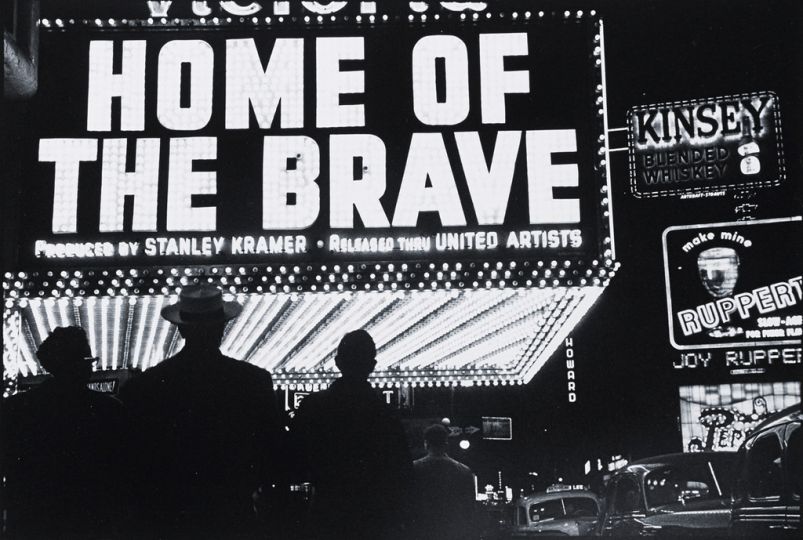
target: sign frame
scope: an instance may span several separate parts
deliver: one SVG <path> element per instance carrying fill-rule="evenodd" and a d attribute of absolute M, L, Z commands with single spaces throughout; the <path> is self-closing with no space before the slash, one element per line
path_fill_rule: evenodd
<path fill-rule="evenodd" d="M 743 226 L 755 224 L 790 223 L 803 221 L 803 217 L 799 216 L 759 220 L 723 222 L 702 224 L 672 226 L 665 229 L 662 235 L 662 246 L 664 269 L 668 332 L 671 345 L 677 350 L 698 350 L 733 348 L 747 348 L 795 345 L 800 344 L 800 338 L 794 339 L 774 339 L 751 342 L 727 342 L 711 344 L 702 344 L 686 345 L 678 344 L 675 339 L 675 320 L 671 292 L 671 284 L 669 268 L 670 264 L 667 246 L 667 237 L 670 232 L 681 230 L 696 230 L 710 228 L 730 226 Z"/>

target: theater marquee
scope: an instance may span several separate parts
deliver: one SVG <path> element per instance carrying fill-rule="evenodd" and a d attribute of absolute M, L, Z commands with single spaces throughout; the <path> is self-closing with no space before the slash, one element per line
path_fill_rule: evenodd
<path fill-rule="evenodd" d="M 25 212 L 41 217 L 28 226 L 20 255 L 25 268 L 59 268 L 98 263 L 107 266 L 280 262 L 319 263 L 356 260 L 553 260 L 591 263 L 609 249 L 606 187 L 600 140 L 603 133 L 598 43 L 594 20 L 575 20 L 506 24 L 413 26 L 395 24 L 344 26 L 234 25 L 206 30 L 183 26 L 179 33 L 156 30 L 54 31 L 43 35 L 43 78 L 37 102 L 41 121 L 26 157 L 31 178 Z"/>
<path fill-rule="evenodd" d="M 23 196 L 26 223 L 19 246 L 19 271 L 5 276 L 9 299 L 40 335 L 54 324 L 44 315 L 49 309 L 67 323 L 96 303 L 112 318 L 106 331 L 143 324 L 186 283 L 202 280 L 217 284 L 247 303 L 253 298 L 253 316 L 285 310 L 284 298 L 258 296 L 268 294 L 453 291 L 452 306 L 474 318 L 487 316 L 483 302 L 463 297 L 461 290 L 515 287 L 533 298 L 521 304 L 523 321 L 545 306 L 565 323 L 577 306 L 587 311 L 616 267 L 606 162 L 603 32 L 601 20 L 586 13 L 489 12 L 480 20 L 456 12 L 427 17 L 313 18 L 284 17 L 44 21 L 37 120 L 19 154 L 28 178 Z M 534 331 L 507 360 L 509 371 L 476 380 L 527 381 L 537 369 L 533 351 L 544 351 L 542 337 L 562 339 L 547 326 Z M 167 329 L 128 333 L 135 345 L 107 346 L 117 368 L 135 357 L 136 340 L 156 339 L 153 362 L 175 348 L 177 338 Z M 374 307 L 384 318 L 410 298 L 390 295 Z M 335 327 L 349 298 L 331 299 L 329 324 Z M 261 340 L 266 330 L 245 323 L 239 340 Z M 237 352 L 248 358 L 263 349 L 264 340 Z M 470 354 L 440 364 L 457 367 L 472 359 Z M 306 310 L 325 316 L 319 297 Z M 434 310 L 445 301 L 436 294 L 429 300 Z M 455 380 L 422 374 L 419 381 Z M 46 301 L 71 304 L 65 308 L 45 307 Z M 538 290 L 556 288 L 550 301 Z M 39 301 L 45 322 L 35 321 Z"/>

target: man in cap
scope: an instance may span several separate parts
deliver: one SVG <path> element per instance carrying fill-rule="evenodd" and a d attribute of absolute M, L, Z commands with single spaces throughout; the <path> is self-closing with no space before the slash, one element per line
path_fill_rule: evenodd
<path fill-rule="evenodd" d="M 84 329 L 77 327 L 57 327 L 41 344 L 36 353 L 41 365 L 51 374 L 39 386 L 11 397 L 4 404 L 2 431 L 0 435 L 2 474 L 6 479 L 5 508 L 7 515 L 7 531 L 10 537 L 37 538 L 76 537 L 111 537 L 118 533 L 125 504 L 117 488 L 121 483 L 124 424 L 125 417 L 122 406 L 116 399 L 88 389 L 94 358 Z"/>
<path fill-rule="evenodd" d="M 409 531 L 404 530 L 408 519 L 412 476 L 412 463 L 403 429 L 399 419 L 371 386 L 368 379 L 376 364 L 376 349 L 372 337 L 362 329 L 345 334 L 337 349 L 335 362 L 342 375 L 325 390 L 306 396 L 293 422 L 293 436 L 299 458 L 303 460 L 302 467 L 312 480 L 315 490 L 311 512 L 313 535 L 320 539 L 367 539 L 408 538 Z"/>
<path fill-rule="evenodd" d="M 416 516 L 416 538 L 422 540 L 467 540 L 479 537 L 474 526 L 475 484 L 473 471 L 447 454 L 448 446 L 448 430 L 441 424 L 433 424 L 424 431 L 424 442 L 427 455 L 415 461 L 414 467 L 418 498 Z"/>
<path fill-rule="evenodd" d="M 182 288 L 178 302 L 163 309 L 162 316 L 177 327 L 186 344 L 179 352 L 134 378 L 124 387 L 121 395 L 132 419 L 142 516 L 138 536 L 154 535 L 160 538 L 249 538 L 258 536 L 260 528 L 253 508 L 253 494 L 261 487 L 269 488 L 274 479 L 272 469 L 276 464 L 281 426 L 270 373 L 256 366 L 224 356 L 220 350 L 226 324 L 241 312 L 239 303 L 224 300 L 219 288 L 203 284 Z"/>

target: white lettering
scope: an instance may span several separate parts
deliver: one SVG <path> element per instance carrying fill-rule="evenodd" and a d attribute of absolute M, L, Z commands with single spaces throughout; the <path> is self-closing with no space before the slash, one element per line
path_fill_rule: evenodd
<path fill-rule="evenodd" d="M 193 161 L 198 160 L 211 160 L 217 158 L 217 139 L 213 137 L 196 137 L 192 138 L 175 138 L 170 140 L 167 205 L 167 222 L 166 226 L 168 231 L 209 230 L 216 230 L 216 207 L 194 207 L 192 199 L 193 195 L 215 195 L 217 191 L 217 180 L 215 171 L 193 171 Z"/>
<path fill-rule="evenodd" d="M 207 42 L 200 40 L 174 40 L 166 43 L 159 52 L 157 98 L 157 116 L 161 125 L 168 129 L 190 131 L 199 130 L 206 126 L 211 118 L 213 106 L 213 85 L 214 53 L 212 48 Z M 182 106 L 182 69 L 184 65 L 189 65 L 189 105 Z"/>
<path fill-rule="evenodd" d="M 122 45 L 122 54 L 121 73 L 117 74 L 113 73 L 113 40 L 92 40 L 89 47 L 89 61 L 87 131 L 111 131 L 112 98 L 120 96 L 120 129 L 124 131 L 143 131 L 144 127 L 146 40 L 123 40 Z"/>
<path fill-rule="evenodd" d="M 437 211 L 443 226 L 457 226 L 466 225 L 466 221 L 442 136 L 438 133 L 413 133 L 412 139 L 393 219 L 393 227 L 416 227 L 420 212 Z M 428 180 L 431 185 L 427 186 Z"/>
<path fill-rule="evenodd" d="M 155 231 L 157 227 L 157 216 L 160 140 L 155 138 L 136 140 L 136 154 L 134 171 L 126 173 L 126 153 L 127 141 L 123 139 L 109 139 L 103 141 L 102 175 L 99 230 L 103 232 L 112 231 L 123 231 L 124 219 L 124 203 L 127 195 L 134 198 L 132 225 L 132 231 Z"/>
<path fill-rule="evenodd" d="M 580 206 L 578 197 L 555 199 L 554 187 L 576 187 L 579 183 L 579 174 L 577 164 L 552 165 L 552 154 L 558 152 L 576 152 L 576 130 L 535 130 L 526 132 L 527 165 L 530 219 L 530 224 L 557 223 L 580 223 Z"/>
<path fill-rule="evenodd" d="M 315 183 L 320 171 L 320 152 L 317 143 L 311 138 L 304 136 L 265 136 L 264 141 L 263 172 L 263 230 L 276 229 L 282 230 L 293 229 L 302 229 L 310 226 L 318 218 L 320 202 L 319 186 Z"/>
<path fill-rule="evenodd" d="M 415 45 L 412 52 L 413 86 L 413 103 L 415 116 L 425 125 L 456 125 L 467 118 L 470 107 L 469 97 L 468 60 L 466 47 L 462 40 L 453 35 L 431 35 L 421 38 Z M 443 60 L 445 96 L 442 100 L 438 100 L 436 59 Z"/>
<path fill-rule="evenodd" d="M 345 94 L 363 93 L 365 85 L 363 70 L 340 71 L 340 62 L 344 60 L 364 60 L 364 39 L 360 37 L 329 37 L 316 39 L 316 83 L 317 104 L 316 111 L 316 127 L 348 127 L 365 125 L 364 104 L 340 105 L 340 95 Z"/>
<path fill-rule="evenodd" d="M 303 128 L 304 115 L 303 100 L 304 96 L 303 55 L 304 48 L 303 39 L 276 39 L 267 66 L 264 71 L 253 39 L 227 39 L 226 76 L 226 129 L 247 129 L 249 125 L 249 103 L 253 106 L 255 116 L 259 127 L 265 129 L 270 128 L 278 107 L 281 102 L 280 127 L 285 128 Z"/>
<path fill-rule="evenodd" d="M 354 224 L 354 208 L 358 212 L 366 228 L 380 228 L 390 226 L 379 199 L 384 194 L 386 186 L 386 149 L 381 139 L 373 135 L 356 134 L 354 135 L 331 135 L 330 140 L 330 223 L 333 228 L 352 228 Z M 355 179 L 355 159 L 361 166 Z"/>
<path fill-rule="evenodd" d="M 506 122 L 505 95 L 512 93 L 529 93 L 529 74 L 526 70 L 512 71 L 505 71 L 504 66 L 504 60 L 506 56 L 526 56 L 528 52 L 527 33 L 493 33 L 480 35 L 480 72 L 482 121 L 487 124 L 492 123 L 500 124 Z"/>

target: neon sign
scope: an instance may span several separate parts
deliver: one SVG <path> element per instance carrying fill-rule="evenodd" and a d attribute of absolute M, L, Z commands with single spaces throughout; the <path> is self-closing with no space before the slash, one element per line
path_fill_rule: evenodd
<path fill-rule="evenodd" d="M 785 179 L 784 157 L 778 96 L 771 92 L 757 92 L 746 94 L 636 106 L 628 111 L 628 126 L 631 191 L 638 197 L 680 196 L 686 198 L 701 196 L 719 195 L 734 188 L 759 188 L 777 185 Z"/>
<path fill-rule="evenodd" d="M 288 388 L 324 384 L 336 376 L 331 355 L 346 323 L 367 328 L 383 349 L 373 384 L 387 388 L 408 383 L 427 386 L 521 384 L 529 382 L 596 300 L 616 271 L 606 158 L 603 24 L 593 13 L 491 12 L 483 2 L 411 3 L 414 19 L 371 12 L 373 2 L 359 2 L 367 11 L 347 19 L 336 4 L 274 2 L 272 15 L 228 17 L 218 10 L 246 8 L 248 3 L 194 3 L 192 7 L 210 11 L 191 19 L 43 19 L 40 88 L 29 133 L 18 154 L 25 175 L 17 268 L 4 276 L 4 359 L 7 373 L 24 376 L 41 372 L 33 350 L 56 325 L 82 325 L 103 361 L 99 369 L 146 368 L 173 352 L 181 340 L 158 314 L 182 286 L 202 281 L 216 285 L 243 304 L 245 314 L 231 326 L 224 345 L 229 354 L 270 369 L 277 383 Z M 179 18 L 178 5 L 155 1 L 157 12 Z M 315 8 L 332 8 L 332 15 L 287 16 Z"/>
<path fill-rule="evenodd" d="M 25 153 L 31 180 L 25 203 L 26 211 L 41 217 L 25 228 L 18 257 L 25 270 L 85 267 L 95 259 L 105 265 L 258 264 L 274 261 L 322 268 L 341 261 L 415 261 L 423 256 L 450 263 L 531 261 L 540 265 L 581 267 L 573 283 L 589 277 L 582 267 L 614 267 L 604 146 L 599 21 L 592 16 L 554 17 L 496 22 L 408 28 L 384 19 L 380 25 L 322 25 L 301 30 L 289 21 L 228 23 L 228 32 L 207 32 L 179 24 L 181 36 L 154 28 L 133 33 L 120 23 L 77 34 L 69 27 L 44 33 L 43 65 L 47 65 L 38 98 L 43 121 L 34 127 L 34 158 Z M 483 277 L 473 271 L 469 283 Z"/>
<path fill-rule="evenodd" d="M 665 274 L 670 337 L 673 346 L 679 350 L 790 345 L 797 345 L 803 332 L 803 318 L 799 314 L 803 291 L 799 269 L 779 262 L 778 254 L 795 251 L 794 242 L 799 237 L 801 221 L 799 217 L 669 227 L 663 234 Z"/>

